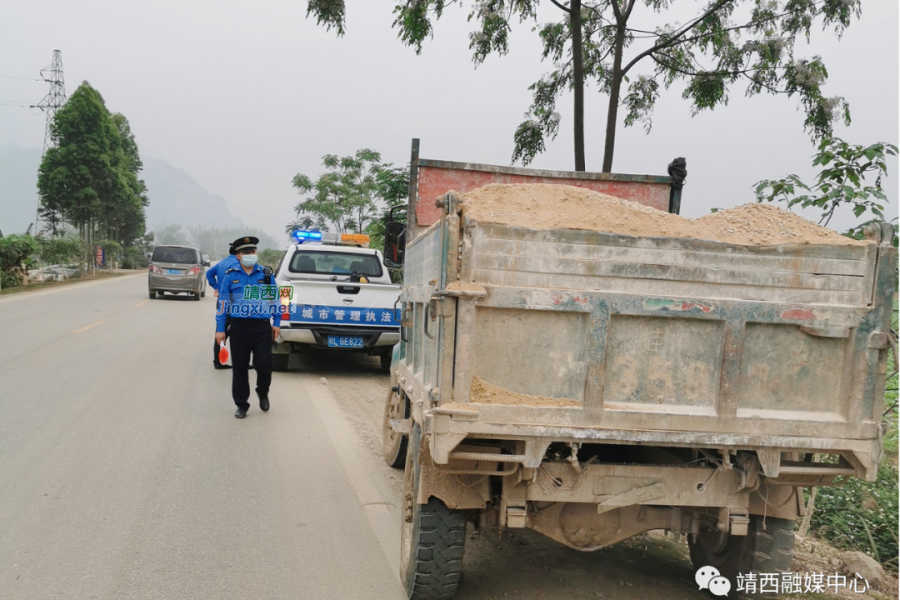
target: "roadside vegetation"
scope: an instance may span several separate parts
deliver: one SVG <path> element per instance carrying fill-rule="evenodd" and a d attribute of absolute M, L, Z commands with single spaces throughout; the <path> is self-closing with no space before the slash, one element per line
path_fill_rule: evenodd
<path fill-rule="evenodd" d="M 139 176 L 142 166 L 135 137 L 125 116 L 108 110 L 100 93 L 84 81 L 56 113 L 48 126 L 52 144 L 46 151 L 39 166 L 37 187 L 40 200 L 40 225 L 32 224 L 25 234 L 0 235 L 0 285 L 6 289 L 38 282 L 64 280 L 97 274 L 97 267 L 112 269 L 142 267 L 148 243 L 154 238 L 145 231 L 146 186 Z"/>
<path fill-rule="evenodd" d="M 840 549 L 863 551 L 880 563 L 886 569 L 897 573 L 900 550 L 898 546 L 898 510 L 898 430 L 898 379 L 897 358 L 892 348 L 888 353 L 888 375 L 883 412 L 883 421 L 886 431 L 883 441 L 885 454 L 879 468 L 877 481 L 870 483 L 850 477 L 843 485 L 818 488 L 808 532 Z M 893 334 L 895 342 L 898 329 L 898 307 L 895 301 L 892 323 Z"/>

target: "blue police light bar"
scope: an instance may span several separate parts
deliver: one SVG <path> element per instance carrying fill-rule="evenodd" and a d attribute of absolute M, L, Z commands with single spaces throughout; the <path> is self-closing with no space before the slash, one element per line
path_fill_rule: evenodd
<path fill-rule="evenodd" d="M 293 238 L 297 243 L 301 244 L 307 241 L 321 241 L 323 236 L 321 232 L 317 231 L 296 230 L 291 233 Z"/>

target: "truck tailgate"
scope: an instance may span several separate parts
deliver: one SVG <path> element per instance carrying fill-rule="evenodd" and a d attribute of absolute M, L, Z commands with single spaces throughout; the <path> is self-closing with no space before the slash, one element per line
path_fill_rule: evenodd
<path fill-rule="evenodd" d="M 467 435 L 608 440 L 612 442 L 721 446 L 806 451 L 847 450 L 860 476 L 873 477 L 880 451 L 880 406 L 882 402 L 892 295 L 896 287 L 896 249 L 885 243 L 860 246 L 790 245 L 754 247 L 678 238 L 644 238 L 576 230 L 535 230 L 450 217 L 409 244 L 405 301 L 413 310 L 412 346 L 403 349 L 398 377 L 407 382 L 413 400 L 441 399 L 429 414 L 442 422 L 431 430 L 445 432 L 444 442 L 434 441 L 437 456 Z M 458 276 L 459 281 L 477 283 L 483 293 L 462 294 L 448 307 L 446 286 Z M 437 298 L 429 312 L 442 317 L 437 336 L 421 335 L 419 324 Z"/>

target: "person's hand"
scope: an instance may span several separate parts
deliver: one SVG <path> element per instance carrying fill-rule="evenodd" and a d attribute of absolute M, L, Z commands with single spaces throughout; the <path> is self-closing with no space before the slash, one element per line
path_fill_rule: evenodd
<path fill-rule="evenodd" d="M 273 333 L 273 341 L 277 338 L 280 332 L 280 328 L 278 327 L 274 327 L 273 325 L 272 329 Z"/>
<path fill-rule="evenodd" d="M 218 289 L 215 289 L 214 292 L 214 296 L 217 297 L 219 296 L 219 292 Z"/>
<path fill-rule="evenodd" d="M 226 336 L 225 332 L 216 332 L 215 336 L 216 342 L 221 344 L 225 340 Z"/>

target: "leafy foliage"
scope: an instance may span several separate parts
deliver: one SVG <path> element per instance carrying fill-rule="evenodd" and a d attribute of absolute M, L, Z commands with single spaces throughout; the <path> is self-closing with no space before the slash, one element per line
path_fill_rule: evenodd
<path fill-rule="evenodd" d="M 55 146 L 48 149 L 39 168 L 38 185 L 43 217 L 55 232 L 63 220 L 75 226 L 89 245 L 95 238 L 113 240 L 123 245 L 130 245 L 144 233 L 145 221 L 144 210 L 148 203 L 145 184 L 137 177 L 142 167 L 136 142 L 126 118 L 120 114 L 110 114 L 99 92 L 85 82 L 79 86 L 66 103 L 56 114 L 50 126 L 50 133 Z"/>
<path fill-rule="evenodd" d="M 816 509 L 812 516 L 810 530 L 836 547 L 863 551 L 883 562 L 898 555 L 897 531 L 898 527 L 898 496 L 897 489 L 898 471 L 895 464 L 882 463 L 878 472 L 878 480 L 872 484 L 851 477 L 843 486 L 819 487 L 816 498 Z M 897 570 L 896 561 L 884 566 Z"/>
<path fill-rule="evenodd" d="M 826 97 L 822 88 L 829 74 L 820 56 L 795 56 L 795 40 L 809 37 L 815 26 L 833 30 L 839 38 L 861 10 L 861 0 L 710 0 L 687 23 L 652 24 L 677 3 L 673 0 L 549 0 L 560 12 L 560 19 L 541 25 L 537 24 L 538 0 L 396 0 L 394 24 L 401 42 L 421 53 L 425 40 L 433 36 L 434 24 L 451 4 L 467 8 L 469 21 L 477 24 L 469 36 L 469 45 L 476 68 L 492 54 L 502 56 L 510 52 L 509 35 L 514 25 L 531 23 L 543 43 L 543 59 L 553 63 L 553 69 L 530 87 L 534 98 L 514 136 L 513 161 L 531 162 L 559 132 L 560 118 L 555 101 L 569 89 L 575 92 L 575 143 L 576 169 L 583 160 L 583 88 L 591 82 L 608 97 L 606 139 L 603 171 L 611 171 L 619 106 L 625 108 L 624 126 L 640 125 L 648 132 L 652 124 L 653 108 L 662 91 L 681 81 L 684 85 L 683 97 L 690 101 L 693 114 L 728 104 L 729 92 L 742 83 L 747 97 L 765 93 L 798 98 L 805 115 L 804 128 L 816 141 L 830 136 L 835 118 L 850 123 L 849 107 L 843 97 Z M 344 0 L 308 0 L 307 13 L 342 35 L 345 19 Z M 650 73 L 637 75 L 632 72 L 641 62 L 649 65 Z M 638 18 L 648 19 L 649 24 L 635 24 Z"/>
<path fill-rule="evenodd" d="M 785 202 L 788 207 L 815 208 L 821 211 L 820 225 L 827 226 L 838 208 L 843 205 L 850 205 L 857 219 L 866 215 L 873 217 L 850 230 L 848 234 L 854 237 L 861 237 L 863 227 L 869 223 L 886 220 L 883 207 L 887 201 L 881 183 L 882 177 L 887 175 L 886 156 L 897 156 L 897 146 L 882 141 L 868 146 L 852 145 L 836 137 L 823 139 L 820 143 L 812 164 L 822 167 L 813 185 L 806 184 L 794 173 L 777 180 L 764 180 L 757 183 L 755 193 L 759 202 Z M 874 185 L 868 183 L 866 178 L 875 175 Z"/>
<path fill-rule="evenodd" d="M 299 218 L 287 225 L 286 230 L 317 228 L 324 230 L 331 228 L 340 233 L 349 232 L 364 232 L 377 216 L 379 204 L 385 202 L 394 202 L 408 194 L 408 175 L 404 170 L 382 162 L 379 153 L 369 149 L 360 149 L 353 156 L 341 157 L 334 155 L 324 155 L 323 162 L 326 172 L 315 181 L 303 174 L 295 175 L 293 185 L 305 198 L 294 207 Z"/>
<path fill-rule="evenodd" d="M 36 238 L 39 246 L 39 254 L 42 262 L 49 265 L 56 264 L 68 264 L 78 260 L 82 251 L 82 242 L 80 238 L 71 234 L 51 236 L 40 236 Z"/>
<path fill-rule="evenodd" d="M 13 287 L 25 283 L 25 277 L 26 269 L 32 255 L 37 254 L 41 247 L 35 237 L 27 234 L 13 234 L 4 237 L 0 236 L 0 284 L 4 288 Z"/>
<path fill-rule="evenodd" d="M 263 267 L 267 266 L 272 268 L 274 270 L 277 266 L 285 252 L 280 250 L 269 248 L 258 251 L 258 263 Z"/>

